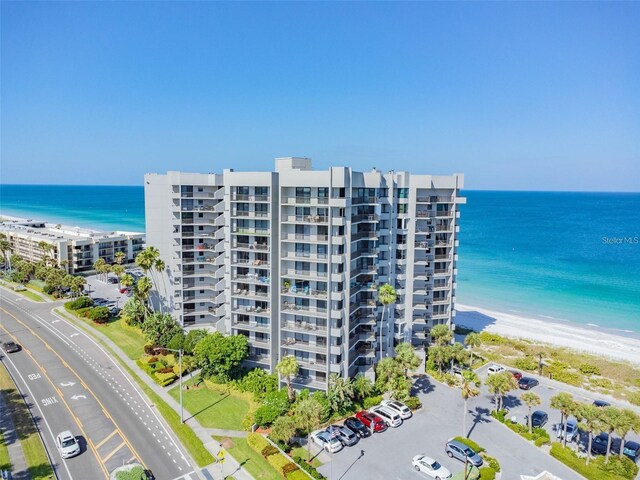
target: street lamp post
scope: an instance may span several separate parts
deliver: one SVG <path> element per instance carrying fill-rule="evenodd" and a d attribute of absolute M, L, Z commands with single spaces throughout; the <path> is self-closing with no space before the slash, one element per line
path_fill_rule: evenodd
<path fill-rule="evenodd" d="M 184 423 L 183 406 L 183 395 L 182 380 L 183 376 L 182 363 L 182 357 L 183 349 L 177 349 L 179 350 L 162 347 L 156 349 L 156 351 L 161 350 L 165 350 L 179 353 L 179 393 L 180 413 L 180 417 L 181 423 Z"/>

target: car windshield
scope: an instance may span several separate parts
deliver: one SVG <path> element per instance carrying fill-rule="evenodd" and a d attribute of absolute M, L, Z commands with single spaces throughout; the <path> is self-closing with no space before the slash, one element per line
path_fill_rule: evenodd
<path fill-rule="evenodd" d="M 594 438 L 593 442 L 599 444 L 606 444 L 608 440 L 600 436 L 598 436 Z"/>
<path fill-rule="evenodd" d="M 469 457 L 474 456 L 475 454 L 475 452 L 469 448 L 466 448 L 464 451 L 465 455 Z"/>
<path fill-rule="evenodd" d="M 435 461 L 430 465 L 433 470 L 437 470 L 441 468 L 441 465 L 436 461 Z"/>
<path fill-rule="evenodd" d="M 67 447 L 74 446 L 76 442 L 75 441 L 74 439 L 66 439 L 62 441 L 62 447 Z"/>

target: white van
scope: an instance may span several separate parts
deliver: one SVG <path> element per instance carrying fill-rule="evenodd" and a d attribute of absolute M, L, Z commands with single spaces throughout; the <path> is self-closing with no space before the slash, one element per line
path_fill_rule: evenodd
<path fill-rule="evenodd" d="M 401 425 L 403 421 L 399 413 L 396 412 L 387 407 L 383 406 L 377 406 L 369 410 L 370 412 L 380 416 L 387 425 L 393 427 L 397 427 Z"/>
<path fill-rule="evenodd" d="M 492 364 L 494 365 L 489 366 L 487 370 L 489 376 L 490 375 L 491 375 L 503 372 L 505 371 L 505 368 L 499 365 Z"/>

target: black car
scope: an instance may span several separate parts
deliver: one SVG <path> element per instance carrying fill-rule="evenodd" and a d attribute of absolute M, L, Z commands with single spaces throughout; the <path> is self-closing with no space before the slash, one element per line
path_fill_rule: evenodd
<path fill-rule="evenodd" d="M 369 428 L 368 428 L 358 419 L 354 417 L 349 417 L 344 421 L 344 425 L 351 430 L 356 433 L 359 437 L 364 438 L 371 436 L 371 432 Z"/>
<path fill-rule="evenodd" d="M 609 436 L 608 434 L 603 432 L 593 438 L 592 442 L 591 449 L 592 454 L 606 455 L 606 453 Z M 615 438 L 612 438 L 611 447 L 611 453 L 617 453 L 619 450 L 619 440 Z"/>
<path fill-rule="evenodd" d="M 529 390 L 539 384 L 538 380 L 530 377 L 523 377 L 518 381 L 518 385 L 520 389 L 525 390 Z"/>
<path fill-rule="evenodd" d="M 109 277 L 107 281 L 110 284 L 116 284 L 118 283 L 118 279 L 114 277 Z"/>
<path fill-rule="evenodd" d="M 594 406 L 599 407 L 606 407 L 611 405 L 607 402 L 603 400 L 595 400 L 593 403 Z"/>
<path fill-rule="evenodd" d="M 547 413 L 543 411 L 537 410 L 532 413 L 531 418 L 531 423 L 533 428 L 540 428 L 544 426 L 547 422 L 548 421 L 548 417 Z M 528 418 L 527 421 L 528 423 Z"/>
<path fill-rule="evenodd" d="M 640 455 L 640 444 L 636 442 L 632 441 L 626 441 L 623 450 L 623 454 L 635 462 Z"/>
<path fill-rule="evenodd" d="M 20 346 L 14 342 L 9 342 L 3 343 L 2 347 L 5 352 L 8 353 L 15 353 L 20 351 Z"/>

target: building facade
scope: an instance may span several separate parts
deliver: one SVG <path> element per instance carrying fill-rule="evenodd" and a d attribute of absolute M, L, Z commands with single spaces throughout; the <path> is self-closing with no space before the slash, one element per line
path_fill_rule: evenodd
<path fill-rule="evenodd" d="M 114 263 L 116 251 L 124 253 L 123 263 L 132 262 L 139 251 L 143 248 L 145 241 L 145 235 L 141 233 L 127 232 L 106 232 L 33 221 L 5 220 L 0 223 L 0 233 L 5 235 L 11 246 L 11 253 L 34 263 L 47 259 L 66 270 L 71 274 L 76 274 L 92 270 L 95 262 L 101 258 L 108 263 Z"/>
<path fill-rule="evenodd" d="M 414 175 L 408 172 L 357 172 L 345 167 L 333 167 L 324 171 L 313 171 L 310 158 L 277 158 L 275 172 L 237 172 L 225 169 L 222 174 L 188 174 L 176 172 L 145 175 L 147 241 L 158 248 L 168 267 L 165 291 L 159 295 L 183 325 L 214 325 L 222 332 L 247 336 L 251 347 L 247 367 L 260 367 L 272 371 L 281 357 L 294 354 L 301 369 L 293 384 L 299 388 L 326 389 L 329 376 L 333 373 L 346 377 L 361 374 L 372 377 L 374 364 L 382 357 L 392 355 L 395 344 L 404 341 L 423 347 L 433 324 L 450 324 L 454 315 L 459 205 L 466 200 L 458 195 L 463 185 L 463 175 L 442 176 Z M 396 288 L 397 300 L 385 312 L 377 299 L 378 286 L 388 283 Z"/>

